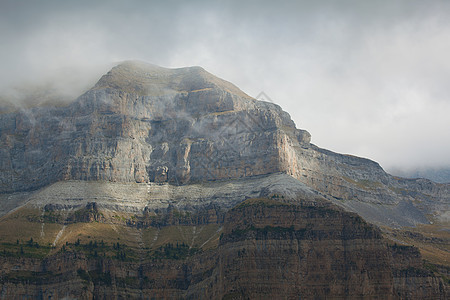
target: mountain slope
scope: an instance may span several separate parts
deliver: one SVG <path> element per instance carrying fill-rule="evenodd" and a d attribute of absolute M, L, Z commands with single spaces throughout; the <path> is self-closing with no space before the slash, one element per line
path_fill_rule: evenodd
<path fill-rule="evenodd" d="M 26 295 L 33 297 L 48 289 L 61 292 L 67 283 L 74 280 L 79 283 L 65 296 L 72 297 L 83 290 L 83 297 L 89 298 L 112 292 L 111 297 L 125 297 L 128 290 L 136 298 L 143 293 L 154 293 L 160 297 L 262 297 L 256 290 L 273 283 L 274 287 L 266 289 L 263 295 L 277 295 L 284 289 L 293 295 L 312 297 L 311 288 L 323 296 L 377 298 L 414 297 L 445 298 L 448 288 L 449 244 L 449 225 L 450 184 L 439 184 L 423 179 L 405 179 L 388 175 L 375 161 L 334 153 L 311 144 L 308 131 L 297 129 L 289 114 L 274 104 L 255 100 L 230 83 L 216 77 L 199 67 L 168 69 L 140 62 L 124 62 L 107 73 L 92 88 L 66 107 L 35 108 L 0 115 L 0 241 L 3 245 L 1 282 L 6 295 Z M 269 275 L 288 266 L 293 275 L 274 279 Z M 424 256 L 434 264 L 424 266 L 420 252 L 410 244 L 418 244 Z M 268 255 L 282 259 L 273 264 L 263 258 Z M 13 266 L 21 261 L 23 265 L 17 273 Z M 340 262 L 339 266 L 328 261 L 333 256 Z M 381 226 L 382 233 L 365 221 Z M 378 270 L 372 257 L 383 265 Z M 243 268 L 233 262 L 241 258 Z M 241 278 L 252 278 L 248 286 Z M 162 279 L 152 277 L 154 272 L 161 274 Z M 359 253 L 365 258 L 352 258 Z M 53 264 L 52 259 L 65 262 Z"/>

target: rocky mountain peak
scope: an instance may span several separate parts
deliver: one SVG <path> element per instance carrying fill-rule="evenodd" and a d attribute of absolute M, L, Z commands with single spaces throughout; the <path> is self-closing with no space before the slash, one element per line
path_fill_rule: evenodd
<path fill-rule="evenodd" d="M 234 85 L 209 73 L 201 67 L 197 66 L 172 69 L 162 67 L 152 64 L 139 61 L 125 61 L 114 67 L 98 81 L 94 88 L 97 89 L 108 88 L 119 89 L 123 91 L 132 92 L 142 95 L 154 95 L 162 91 L 166 92 L 170 90 L 178 92 L 190 92 L 202 90 L 221 89 L 233 94 L 247 99 L 251 98 Z"/>
<path fill-rule="evenodd" d="M 177 184 L 246 177 L 282 172 L 293 174 L 291 160 L 296 158 L 286 152 L 290 144 L 308 146 L 310 137 L 306 131 L 298 130 L 288 114 L 275 104 L 255 100 L 227 81 L 218 78 L 199 67 L 168 69 L 141 62 L 127 61 L 116 66 L 100 79 L 97 84 L 69 106 L 47 111 L 42 109 L 38 113 L 20 112 L 4 117 L 1 134 L 4 147 L 0 157 L 4 165 L 0 183 L 2 191 L 16 191 L 36 188 L 61 180 L 100 180 L 126 182 L 166 182 Z"/>

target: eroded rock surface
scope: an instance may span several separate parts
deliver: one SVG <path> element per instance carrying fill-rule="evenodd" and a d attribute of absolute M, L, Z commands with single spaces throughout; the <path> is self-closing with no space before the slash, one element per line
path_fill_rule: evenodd
<path fill-rule="evenodd" d="M 1 270 L 0 276 L 1 296 L 5 298 L 30 297 L 75 298 L 86 299 L 101 298 L 116 299 L 125 297 L 138 298 L 152 297 L 156 298 L 221 299 L 225 298 L 242 299 L 279 299 L 281 294 L 285 299 L 312 299 L 323 298 L 344 299 L 352 298 L 367 299 L 445 299 L 448 294 L 448 288 L 441 279 L 424 268 L 420 254 L 412 247 L 389 247 L 378 229 L 364 221 L 355 214 L 346 212 L 324 201 L 309 202 L 298 199 L 297 205 L 280 202 L 278 198 L 258 198 L 245 201 L 227 212 L 222 221 L 214 220 L 223 226 L 218 244 L 214 249 L 198 249 L 186 255 L 183 246 L 167 244 L 162 248 L 146 249 L 145 259 L 128 259 L 102 254 L 102 247 L 96 245 L 82 251 L 74 244 L 69 244 L 61 251 L 44 260 L 28 258 L 0 258 Z M 200 224 L 190 224 L 193 230 Z"/>
<path fill-rule="evenodd" d="M 210 74 L 198 67 L 175 69 L 167 69 L 139 62 L 125 62 L 114 68 L 100 79 L 96 85 L 68 106 L 57 108 L 38 108 L 0 115 L 0 192 L 7 193 L 35 190 L 58 181 L 73 180 L 148 183 L 168 183 L 174 185 L 183 185 L 208 181 L 245 178 L 282 172 L 292 176 L 348 210 L 358 212 L 369 221 L 394 227 L 407 226 L 434 221 L 449 223 L 450 185 L 438 184 L 423 179 L 409 180 L 389 176 L 375 161 L 334 153 L 311 145 L 309 132 L 297 129 L 287 113 L 275 104 L 254 100 L 233 85 Z"/>

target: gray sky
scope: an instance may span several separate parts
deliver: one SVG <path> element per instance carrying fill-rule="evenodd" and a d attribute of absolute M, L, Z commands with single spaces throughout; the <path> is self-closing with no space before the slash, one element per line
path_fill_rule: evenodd
<path fill-rule="evenodd" d="M 129 59 L 137 59 L 167 67 L 200 65 L 210 72 L 235 84 L 248 94 L 255 97 L 262 91 L 289 112 L 299 128 L 307 129 L 312 135 L 312 142 L 323 148 L 373 159 L 387 169 L 398 167 L 450 166 L 450 1 L 397 1 L 393 0 L 373 1 L 238 1 L 35 1 L 0 0 L 0 93 L 14 99 L 18 87 L 50 84 L 68 97 L 79 94 L 117 62 Z"/>

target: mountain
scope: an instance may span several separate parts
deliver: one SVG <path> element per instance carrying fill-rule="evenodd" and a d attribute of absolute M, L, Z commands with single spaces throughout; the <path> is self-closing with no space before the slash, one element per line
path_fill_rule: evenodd
<path fill-rule="evenodd" d="M 444 299 L 448 293 L 450 184 L 439 184 L 423 179 L 406 179 L 388 175 L 375 161 L 334 153 L 311 144 L 309 132 L 297 128 L 288 114 L 275 104 L 255 100 L 230 83 L 216 77 L 199 67 L 169 69 L 131 60 L 114 67 L 88 91 L 67 106 L 35 108 L 0 114 L 0 201 L 1 205 L 0 234 L 3 249 L 0 278 L 3 298 L 17 297 L 142 298 L 152 295 L 156 298 L 277 298 L 282 294 L 289 298 L 334 297 Z"/>

